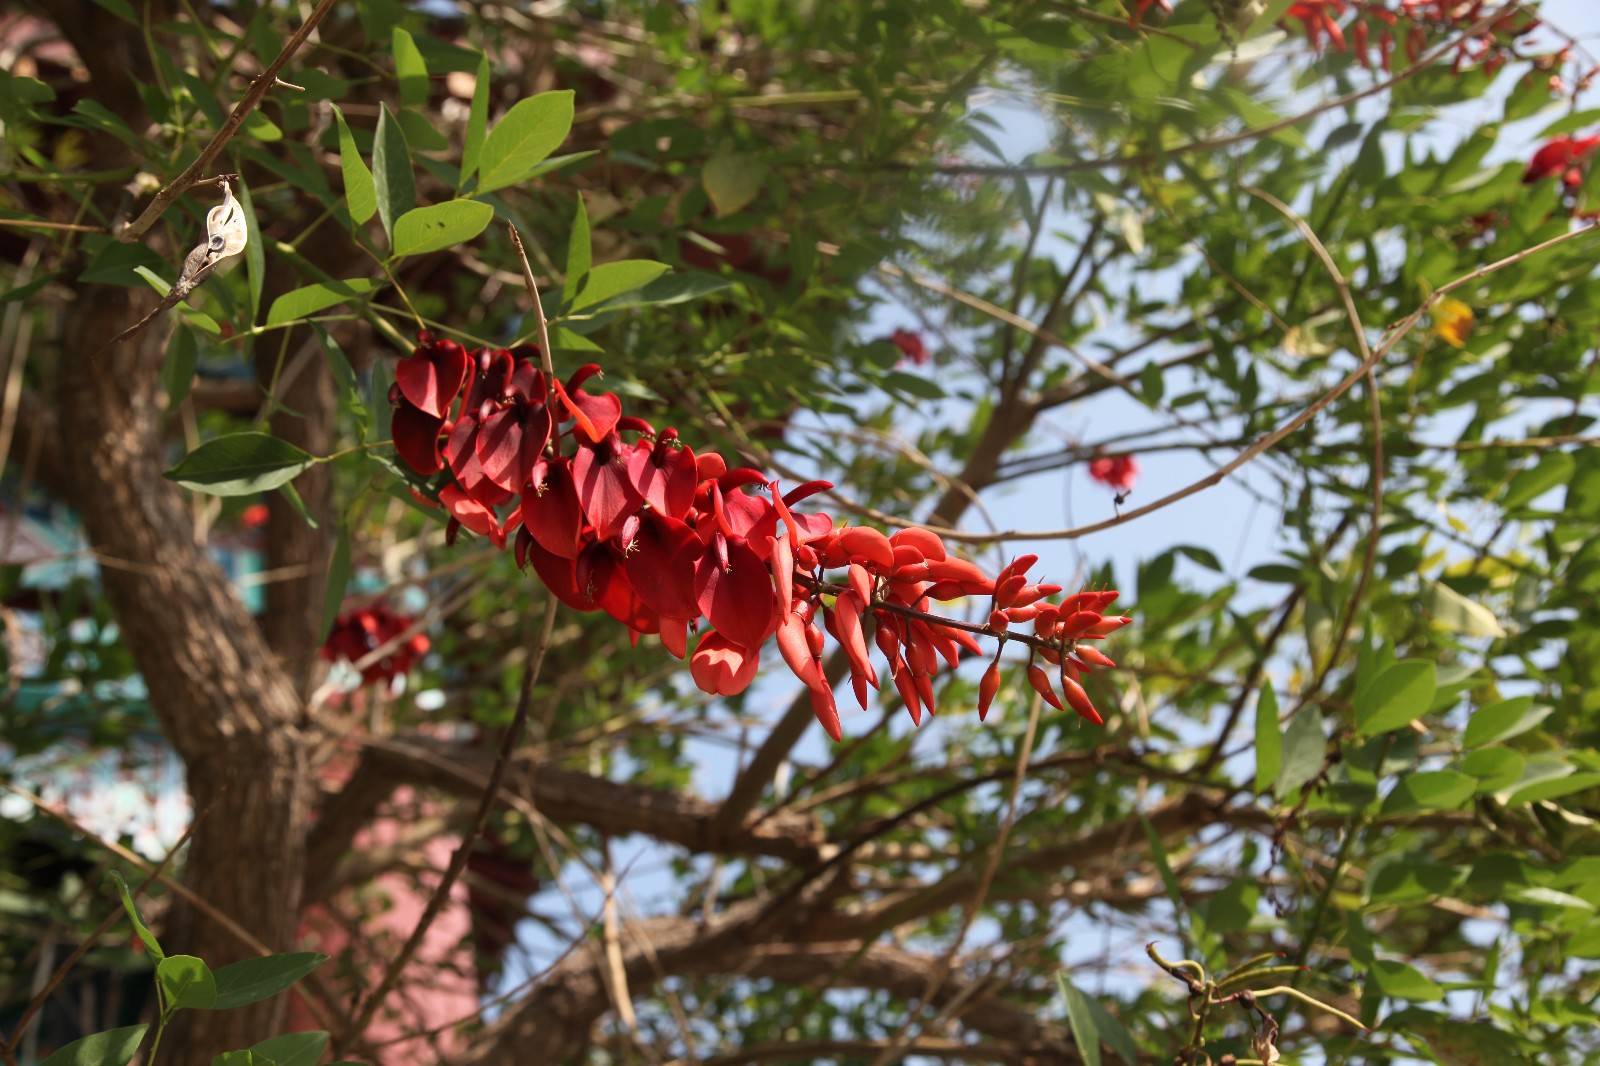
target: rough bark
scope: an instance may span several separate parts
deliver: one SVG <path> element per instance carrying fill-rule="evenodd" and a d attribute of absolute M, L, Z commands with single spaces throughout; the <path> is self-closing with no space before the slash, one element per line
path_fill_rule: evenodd
<path fill-rule="evenodd" d="M 161 398 L 156 382 L 167 330 L 157 326 L 91 364 L 82 356 L 71 356 L 61 368 L 57 411 L 60 452 L 76 508 L 94 551 L 117 562 L 102 568 L 101 579 L 165 733 L 184 762 L 194 809 L 207 814 L 193 837 L 184 870 L 189 887 L 275 949 L 289 946 L 296 926 L 310 779 L 295 724 L 302 706 L 292 682 L 276 664 L 254 621 L 233 593 L 227 577 L 198 543 L 180 489 L 162 477 Z M 173 1063 L 208 1063 L 217 1051 L 244 1046 L 269 1034 L 282 1005 L 272 1000 L 235 1011 L 186 1013 L 187 1029 L 173 1033 Z M 145 309 L 128 290 L 98 290 L 69 316 L 63 352 L 91 352 Z M 165 933 L 168 950 L 199 955 L 215 967 L 253 954 L 230 934 L 198 912 L 179 907 Z"/>

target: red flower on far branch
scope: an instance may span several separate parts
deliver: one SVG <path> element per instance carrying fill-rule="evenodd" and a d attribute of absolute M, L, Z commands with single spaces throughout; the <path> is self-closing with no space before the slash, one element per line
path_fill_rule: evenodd
<path fill-rule="evenodd" d="M 902 350 L 906 359 L 918 366 L 925 365 L 929 359 L 929 354 L 925 344 L 918 333 L 901 328 L 895 330 L 889 338 L 890 342 Z"/>
<path fill-rule="evenodd" d="M 798 506 L 831 485 L 812 481 L 785 492 L 759 469 L 730 467 L 717 453 L 695 453 L 671 427 L 658 432 L 648 422 L 625 414 L 617 395 L 587 390 L 600 368 L 585 365 L 564 383 L 548 381 L 535 365 L 537 349 L 484 350 L 468 358 L 458 345 L 424 336 L 396 373 L 394 434 L 399 457 L 418 474 L 443 478 L 437 497 L 450 514 L 449 537 L 465 528 L 503 546 L 513 533 L 516 563 L 533 569 L 558 600 L 581 612 L 604 611 L 639 637 L 657 634 L 670 654 L 689 660 L 691 677 L 703 691 L 725 697 L 742 693 L 756 676 L 763 646 L 774 636 L 782 659 L 809 690 L 814 713 L 834 740 L 843 735 L 838 712 L 821 664 L 829 634 L 845 650 L 858 702 L 881 683 L 867 644 L 875 644 L 914 723 L 935 709 L 934 676 L 982 650 L 979 636 L 1018 641 L 1057 667 L 1066 702 L 1087 720 L 1100 720 L 1078 680 L 1082 673 L 1112 662 L 1084 646 L 1130 621 L 1101 615 L 1115 592 L 1082 593 L 1056 605 L 1043 602 L 1061 587 L 1029 583 L 1024 575 L 1034 557 L 1020 558 L 992 579 L 974 563 L 955 557 L 932 531 L 912 527 L 888 536 L 872 528 L 834 525 L 830 516 Z M 933 604 L 971 596 L 990 596 L 990 620 L 980 625 L 934 614 Z M 984 712 L 998 687 L 998 652 L 982 687 Z M 1032 636 L 1007 633 L 1010 624 L 1034 620 Z"/>
<path fill-rule="evenodd" d="M 413 617 L 396 612 L 384 603 L 379 602 L 341 614 L 336 620 L 321 650 L 321 657 L 328 661 L 360 662 L 373 652 L 396 641 L 394 646 L 373 661 L 364 665 L 361 670 L 362 684 L 388 683 L 395 677 L 409 673 L 416 660 L 429 651 L 430 643 L 425 633 L 416 633 L 403 640 L 396 640 L 416 623 Z"/>
<path fill-rule="evenodd" d="M 1098 456 L 1090 461 L 1088 469 L 1089 475 L 1092 479 L 1119 493 L 1128 493 L 1134 488 L 1139 472 L 1139 464 L 1133 455 Z"/>
<path fill-rule="evenodd" d="M 1140 24 L 1151 7 L 1159 7 L 1161 11 L 1168 14 L 1172 12 L 1171 0 L 1133 0 L 1132 8 L 1130 16 L 1130 23 L 1135 26 Z"/>
<path fill-rule="evenodd" d="M 1522 179 L 1526 183 L 1534 183 L 1559 174 L 1568 186 L 1581 185 L 1583 174 L 1582 165 L 1600 144 L 1600 134 L 1579 138 L 1564 136 L 1556 137 L 1539 148 L 1530 159 Z"/>

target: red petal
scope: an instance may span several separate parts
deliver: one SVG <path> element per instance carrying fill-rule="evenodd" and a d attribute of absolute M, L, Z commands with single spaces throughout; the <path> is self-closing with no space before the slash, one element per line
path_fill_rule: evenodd
<path fill-rule="evenodd" d="M 398 455 L 412 470 L 425 475 L 436 473 L 444 466 L 440 448 L 440 436 L 444 421 L 408 403 L 399 405 L 394 411 L 391 422 L 391 433 Z"/>
<path fill-rule="evenodd" d="M 521 520 L 533 537 L 545 551 L 566 559 L 576 559 L 581 547 L 582 513 L 568 461 L 561 459 L 536 468 L 534 476 L 543 478 L 522 492 Z"/>
<path fill-rule="evenodd" d="M 798 616 L 791 612 L 786 614 L 777 629 L 776 643 L 784 660 L 796 677 L 809 688 L 825 687 L 826 683 L 811 653 L 805 625 Z"/>
<path fill-rule="evenodd" d="M 997 693 L 1001 678 L 998 656 L 986 670 L 980 682 L 977 707 L 980 721 L 985 719 L 994 698 Z"/>
<path fill-rule="evenodd" d="M 628 478 L 624 459 L 608 446 L 598 448 L 580 447 L 573 461 L 573 473 L 579 500 L 589 521 L 595 528 L 596 538 L 604 540 L 615 536 L 626 518 L 636 512 L 643 500 Z"/>
<path fill-rule="evenodd" d="M 697 601 L 701 612 L 730 640 L 751 648 L 759 647 L 777 624 L 778 609 L 771 576 L 766 566 L 748 544 L 739 540 L 727 541 L 728 565 L 724 569 L 714 551 L 705 552 L 699 562 L 696 574 Z"/>
<path fill-rule="evenodd" d="M 819 721 L 832 740 L 836 743 L 842 740 L 842 728 L 832 689 L 825 686 L 820 688 L 810 688 L 809 694 L 813 711 Z"/>
<path fill-rule="evenodd" d="M 469 366 L 466 350 L 453 341 L 437 340 L 417 349 L 411 356 L 400 360 L 395 367 L 396 382 L 405 398 L 422 411 L 443 419 L 466 379 Z"/>
<path fill-rule="evenodd" d="M 744 691 L 755 677 L 759 663 L 759 653 L 746 649 L 714 631 L 708 631 L 701 639 L 690 661 L 691 674 L 696 684 L 701 690 L 713 695 L 732 696 Z"/>

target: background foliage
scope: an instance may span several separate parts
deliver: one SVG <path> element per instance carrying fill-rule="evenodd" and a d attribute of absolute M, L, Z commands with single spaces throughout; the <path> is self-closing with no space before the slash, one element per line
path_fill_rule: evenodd
<path fill-rule="evenodd" d="M 1600 464 L 1592 445 L 1599 298 L 1588 215 L 1600 202 L 1584 99 L 1594 60 L 1539 3 L 1151 3 L 916 0 L 793 2 L 241 5 L 74 0 L 5 14 L 0 203 L 5 708 L 0 890 L 0 1025 L 24 1063 L 91 1031 L 151 1020 L 150 966 L 121 931 L 94 942 L 26 1034 L 13 1029 L 63 955 L 121 907 L 100 875 L 170 851 L 190 810 L 201 815 L 172 873 L 257 943 L 158 880 L 143 902 L 164 943 L 216 966 L 303 946 L 316 913 L 355 931 L 286 1022 L 284 996 L 176 1018 L 161 1060 L 204 1063 L 299 1024 L 332 1032 L 309 1052 L 370 1061 L 629 1061 L 1216 1061 L 1581 1062 L 1594 1054 L 1600 855 L 1595 836 Z M 984 565 L 1032 549 L 1067 589 L 1120 587 L 1136 622 L 1110 642 L 1121 669 L 1093 677 L 1103 730 L 1039 708 L 1014 669 L 985 722 L 973 715 L 979 666 L 944 680 L 936 718 L 913 730 L 891 691 L 828 746 L 783 670 L 729 701 L 706 698 L 662 649 L 602 616 L 561 612 L 532 701 L 530 732 L 451 907 L 463 947 L 405 967 L 401 992 L 462 969 L 484 1004 L 448 1031 L 380 1047 L 358 1011 L 401 946 L 375 924 L 399 883 L 426 899 L 482 792 L 546 597 L 536 579 L 470 533 L 452 543 L 387 450 L 392 370 L 422 327 L 472 346 L 519 343 L 536 331 L 506 223 L 522 232 L 552 325 L 557 370 L 597 361 L 630 410 L 789 479 L 827 477 L 834 515 L 948 527 Z M 317 25 L 204 173 L 233 173 L 252 226 L 247 252 L 120 346 L 104 344 L 157 306 L 219 191 L 190 187 L 127 239 L 307 19 Z M 411 651 L 366 678 L 318 651 L 381 602 Z M 1126 500 L 1087 482 L 1089 461 L 1129 453 L 1141 466 Z M 116 773 L 162 799 L 135 816 L 92 810 Z M 101 817 L 99 839 L 60 821 L 64 806 Z M 351 842 L 379 825 L 409 827 L 382 847 Z M 1242 988 L 1274 991 L 1200 1010 Z"/>

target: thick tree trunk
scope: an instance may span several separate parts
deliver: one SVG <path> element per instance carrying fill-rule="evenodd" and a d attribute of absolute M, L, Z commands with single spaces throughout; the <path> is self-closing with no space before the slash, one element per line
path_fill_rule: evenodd
<path fill-rule="evenodd" d="M 298 726 L 302 702 L 225 576 L 196 539 L 181 490 L 160 475 L 167 461 L 160 442 L 161 399 L 157 374 L 170 324 L 157 322 L 143 334 L 90 362 L 89 355 L 141 314 L 144 303 L 125 290 L 99 289 L 87 293 L 68 323 L 62 351 L 73 354 L 60 371 L 58 406 L 60 459 L 66 464 L 73 500 L 94 551 L 103 559 L 102 580 L 164 731 L 187 767 L 189 794 L 202 819 L 184 864 L 185 881 L 198 895 L 274 950 L 289 948 L 296 926 L 311 782 Z M 186 1014 L 184 1028 L 171 1034 L 169 1066 L 208 1064 L 218 1051 L 245 1046 L 270 1034 L 281 1004 L 272 1001 L 234 1011 Z M 213 967 L 256 954 L 207 914 L 181 906 L 167 927 L 165 948 L 202 957 Z"/>

